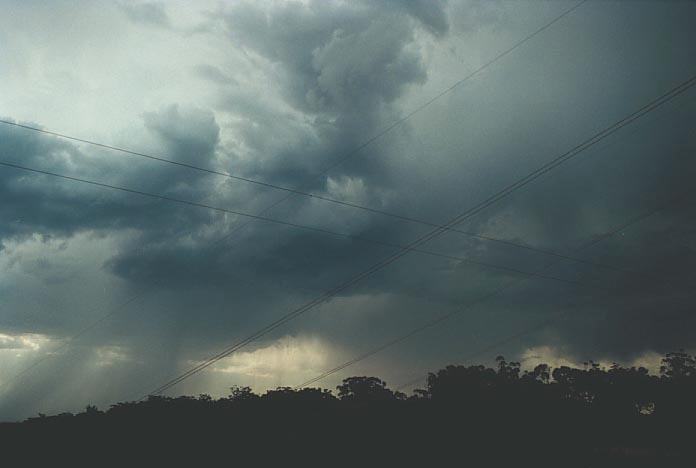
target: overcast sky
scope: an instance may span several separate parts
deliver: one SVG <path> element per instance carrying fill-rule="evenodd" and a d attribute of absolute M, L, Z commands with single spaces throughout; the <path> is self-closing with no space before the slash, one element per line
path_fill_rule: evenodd
<path fill-rule="evenodd" d="M 356 153 L 352 150 L 577 3 L 560 1 L 206 1 L 136 2 L 0 0 L 0 118 L 439 224 L 443 224 L 696 74 L 696 1 L 590 1 Z M 696 323 L 689 307 L 696 278 L 696 226 L 693 197 L 688 196 L 696 171 L 696 91 L 691 89 L 458 226 L 462 230 L 583 259 L 582 263 L 449 232 L 420 247 L 470 263 L 413 252 L 170 390 L 170 394 L 225 394 L 231 385 L 248 385 L 257 390 L 298 384 L 444 314 L 459 311 L 452 318 L 320 382 L 329 389 L 349 375 L 379 375 L 394 387 L 450 363 L 490 362 L 498 353 L 524 362 L 577 363 L 590 359 L 656 368 L 658 352 L 696 348 Z M 396 247 L 306 230 L 107 189 L 0 166 L 0 420 L 134 399 L 398 251 Z M 43 170 L 351 235 L 396 245 L 406 245 L 433 228 L 277 190 L 0 124 L 0 160 Z M 577 248 L 626 223 L 631 226 L 585 250 Z M 478 262 L 554 277 L 544 279 L 471 263 Z M 109 317 L 67 342 L 109 313 Z"/>

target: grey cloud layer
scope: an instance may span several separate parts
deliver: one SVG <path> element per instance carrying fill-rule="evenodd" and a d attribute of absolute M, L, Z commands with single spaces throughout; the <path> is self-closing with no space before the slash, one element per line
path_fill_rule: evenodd
<path fill-rule="evenodd" d="M 694 9 L 683 5 L 663 9 L 649 3 L 631 10 L 591 3 L 544 35 L 323 176 L 319 173 L 410 109 L 404 103 L 423 102 L 422 90 L 446 76 L 461 76 L 558 12 L 562 7 L 459 2 L 313 2 L 245 2 L 217 8 L 214 21 L 199 29 L 219 43 L 218 49 L 244 49 L 253 72 L 240 74 L 232 65 L 205 60 L 187 70 L 195 84 L 210 87 L 210 101 L 196 105 L 173 104 L 143 111 L 133 130 L 117 144 L 189 163 L 349 200 L 441 223 L 644 103 L 696 70 L 690 63 Z M 57 239 L 78 252 L 87 235 L 103 239 L 99 257 L 112 306 L 144 288 L 154 292 L 110 321 L 69 353 L 75 375 L 88 374 L 98 347 L 117 347 L 128 357 L 112 380 L 120 392 L 135 392 L 155 377 L 163 377 L 254 330 L 392 253 L 394 249 L 253 221 L 224 242 L 218 240 L 247 221 L 230 216 L 0 168 L 0 240 L 7 256 L 42 234 L 48 259 Z M 553 344 L 572 356 L 630 358 L 647 350 L 694 346 L 693 326 L 679 304 L 688 302 L 694 256 L 692 208 L 689 198 L 583 254 L 590 259 L 639 271 L 633 276 L 562 261 L 547 273 L 611 289 L 610 294 L 541 280 L 526 281 L 488 302 L 467 311 L 449 325 L 360 368 L 393 377 L 445 363 L 564 309 L 569 318 L 500 349 L 513 354 L 536 344 Z M 687 189 L 696 172 L 692 119 L 696 94 L 691 92 L 464 224 L 462 228 L 565 252 Z M 348 354 L 357 353 L 440 314 L 455 310 L 519 277 L 509 273 L 412 254 L 269 337 L 269 342 L 285 333 L 320 337 Z M 0 126 L 0 157 L 38 168 L 254 213 L 285 197 L 284 193 Z M 394 243 L 409 243 L 427 228 L 293 196 L 266 215 Z M 427 246 L 433 250 L 535 272 L 552 259 L 448 233 Z M 14 313 L 0 316 L 0 332 L 40 332 L 59 338 L 75 332 L 74 316 L 96 319 L 105 309 L 88 312 L 64 307 L 55 316 Z M 170 25 L 167 7 L 141 4 L 123 9 L 140 27 Z M 1 411 L 13 405 L 29 412 L 42 391 L 12 396 Z M 14 288 L 32 284 L 13 267 Z M 81 286 L 68 278 L 61 287 L 77 295 Z M 450 53 L 464 56 L 472 61 L 454 64 Z M 47 383 L 58 378 L 56 369 L 41 376 Z M 68 388 L 56 401 L 70 401 Z M 49 275 L 36 267 L 29 276 Z M 100 401 L 118 398 L 116 389 Z M 208 390 L 191 382 L 190 391 Z"/>

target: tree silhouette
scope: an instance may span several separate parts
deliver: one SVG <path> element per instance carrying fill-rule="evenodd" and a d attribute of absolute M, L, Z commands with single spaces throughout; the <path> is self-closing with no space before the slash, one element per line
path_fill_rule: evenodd
<path fill-rule="evenodd" d="M 234 386 L 227 397 L 217 398 L 207 395 L 173 397 L 153 396 L 144 401 L 116 403 L 103 412 L 91 404 L 78 414 L 64 413 L 49 417 L 43 414 L 20 423 L 0 424 L 0 442 L 4 448 L 26 447 L 22 453 L 27 460 L 39 452 L 30 448 L 40 446 L 46 454 L 71 446 L 80 440 L 81 454 L 90 454 L 92 464 L 103 454 L 133 451 L 170 456 L 176 465 L 186 453 L 216 453 L 220 462 L 233 454 L 236 462 L 248 457 L 249 464 L 274 464 L 309 454 L 328 460 L 341 456 L 355 465 L 396 464 L 495 466 L 695 466 L 692 436 L 688 428 L 696 418 L 696 359 L 682 350 L 664 355 L 659 375 L 652 375 L 643 367 L 624 367 L 615 363 L 607 368 L 591 360 L 582 368 L 563 366 L 553 369 L 545 363 L 522 372 L 520 363 L 497 356 L 494 367 L 450 365 L 428 375 L 425 388 L 416 390 L 410 398 L 389 388 L 386 382 L 376 377 L 362 376 L 345 378 L 334 393 L 326 389 L 279 387 L 258 395 L 250 387 Z M 188 464 L 202 464 L 197 458 Z"/>
<path fill-rule="evenodd" d="M 387 388 L 387 383 L 376 377 L 362 377 L 351 377 L 343 380 L 343 383 L 337 387 L 339 399 L 352 402 L 373 403 L 401 400 L 405 399 L 405 394 L 393 391 Z"/>
<path fill-rule="evenodd" d="M 677 379 L 693 378 L 696 374 L 696 359 L 682 350 L 677 352 L 667 353 L 665 357 L 662 360 L 662 364 L 660 368 L 660 374 L 666 377 Z"/>

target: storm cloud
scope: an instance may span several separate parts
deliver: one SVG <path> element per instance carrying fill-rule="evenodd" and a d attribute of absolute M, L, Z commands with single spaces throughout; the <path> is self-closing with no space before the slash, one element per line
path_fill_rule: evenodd
<path fill-rule="evenodd" d="M 45 129 L 439 224 L 444 223 L 694 75 L 696 5 L 682 2 L 589 2 L 368 145 L 362 144 L 570 7 L 574 2 L 405 1 L 125 2 L 114 5 L 86 1 L 77 20 L 72 5 L 7 1 L 0 25 L 0 69 L 4 82 L 0 111 L 3 120 Z M 0 160 L 45 171 L 346 234 L 336 236 L 4 167 L 0 176 L 0 418 L 9 419 L 134 398 L 375 264 L 430 230 L 426 226 L 6 125 L 0 125 Z M 541 355 L 553 362 L 648 362 L 657 353 L 696 346 L 691 300 L 696 243 L 691 186 L 696 173 L 695 92 L 691 89 L 462 224 L 462 230 L 581 258 L 608 269 L 450 232 L 426 244 L 426 250 L 566 280 L 531 278 L 509 271 L 413 252 L 175 388 L 175 392 L 220 394 L 236 383 L 261 388 L 297 384 L 443 314 L 461 311 L 448 321 L 321 382 L 329 388 L 346 375 L 373 373 L 397 385 L 444 364 L 470 359 L 486 361 L 498 354 L 536 362 Z M 652 210 L 652 214 L 582 252 L 578 247 Z M 564 316 L 513 340 L 506 339 L 560 314 Z M 72 341 L 65 341 L 107 314 L 107 318 Z"/>

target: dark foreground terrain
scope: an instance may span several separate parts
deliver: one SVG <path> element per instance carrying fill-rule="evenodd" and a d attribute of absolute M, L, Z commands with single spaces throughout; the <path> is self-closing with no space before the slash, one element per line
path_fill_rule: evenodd
<path fill-rule="evenodd" d="M 152 397 L 142 402 L 119 403 L 104 411 L 89 406 L 83 413 L 33 417 L 20 423 L 0 423 L 0 460 L 8 466 L 27 466 L 37 462 L 131 466 L 229 466 L 308 465 L 399 466 L 552 466 L 557 467 L 634 466 L 696 466 L 695 432 L 696 410 L 696 360 L 684 352 L 666 354 L 659 377 L 651 375 L 644 369 L 613 366 L 607 370 L 591 362 L 584 369 L 537 367 L 532 371 L 520 372 L 519 364 L 498 358 L 498 368 L 451 366 L 429 375 L 425 389 L 417 390 L 412 397 L 390 390 L 383 381 L 373 377 L 346 378 L 335 394 L 327 390 L 278 388 L 259 396 L 247 388 L 235 387 L 227 398 L 193 397 Z"/>

